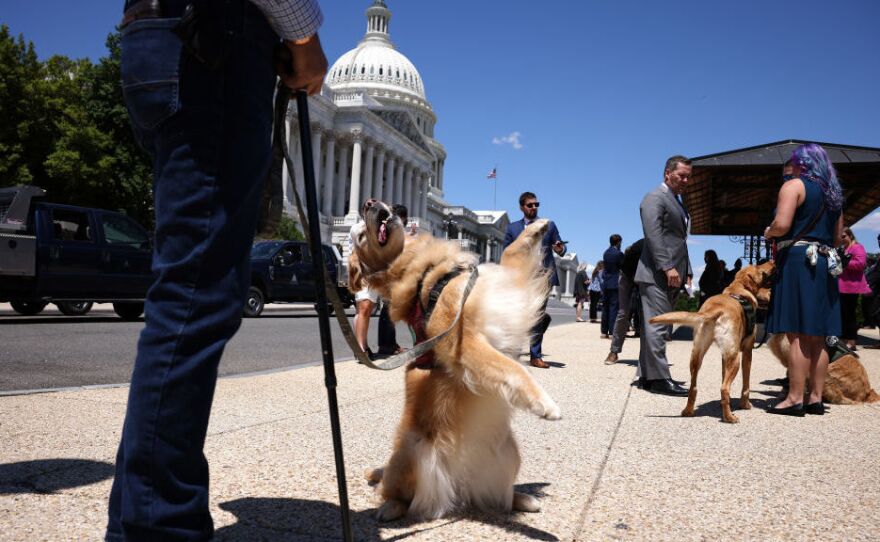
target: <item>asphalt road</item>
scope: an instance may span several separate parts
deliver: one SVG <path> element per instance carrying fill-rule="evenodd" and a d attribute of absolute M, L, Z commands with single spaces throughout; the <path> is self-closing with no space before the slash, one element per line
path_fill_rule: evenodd
<path fill-rule="evenodd" d="M 85 386 L 123 384 L 129 381 L 135 356 L 137 339 L 144 321 L 126 322 L 114 315 L 109 304 L 95 306 L 89 314 L 79 317 L 65 317 L 51 305 L 39 315 L 31 317 L 20 316 L 5 305 L 0 305 L 0 393 Z M 244 319 L 240 330 L 227 346 L 220 367 L 220 375 L 233 375 L 281 369 L 300 365 L 321 363 L 322 359 L 317 315 L 310 305 L 292 304 L 288 305 L 268 305 L 262 316 L 254 319 Z M 331 319 L 334 357 L 338 362 L 353 358 L 335 320 Z M 553 301 L 547 311 L 553 318 L 552 325 L 573 322 L 574 309 Z M 398 325 L 398 342 L 403 346 L 411 346 L 410 334 L 404 325 Z M 378 321 L 375 316 L 371 322 L 369 343 L 375 350 Z"/>

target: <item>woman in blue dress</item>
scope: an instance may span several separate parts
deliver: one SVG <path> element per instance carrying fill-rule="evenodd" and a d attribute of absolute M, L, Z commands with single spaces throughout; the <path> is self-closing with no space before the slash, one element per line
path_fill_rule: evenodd
<path fill-rule="evenodd" d="M 839 246 L 843 226 L 842 211 L 843 193 L 834 168 L 824 149 L 817 144 L 805 144 L 797 148 L 791 157 L 796 176 L 785 182 L 779 192 L 775 217 L 763 236 L 777 240 L 777 276 L 773 289 L 767 327 L 770 333 L 785 333 L 790 341 L 789 388 L 787 397 L 768 409 L 769 413 L 795 416 L 824 413 L 822 394 L 829 359 L 825 347 L 825 337 L 839 335 L 841 331 L 841 317 L 837 278 L 828 272 L 828 260 L 823 247 Z M 805 380 L 808 374 L 810 383 L 805 405 Z"/>

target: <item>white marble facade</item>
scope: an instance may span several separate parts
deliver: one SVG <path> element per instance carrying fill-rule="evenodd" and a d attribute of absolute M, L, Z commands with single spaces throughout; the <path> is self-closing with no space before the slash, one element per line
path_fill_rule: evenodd
<path fill-rule="evenodd" d="M 483 260 L 498 260 L 507 220 L 506 213 L 494 211 L 472 211 L 444 201 L 444 165 L 446 153 L 442 145 L 433 138 L 436 116 L 426 98 L 421 77 L 411 62 L 394 47 L 388 33 L 391 14 L 383 0 L 375 0 L 366 11 L 367 31 L 357 47 L 341 56 L 330 68 L 321 94 L 310 98 L 310 116 L 315 177 L 321 221 L 322 239 L 338 246 L 347 257 L 347 235 L 352 224 L 356 222 L 361 203 L 369 197 L 406 205 L 412 222 L 433 235 L 458 239 L 466 249 L 479 253 Z M 296 171 L 285 171 L 285 202 L 288 214 L 294 217 L 292 187 L 296 186 L 302 197 L 303 187 L 298 118 L 293 106 L 288 112 L 288 136 Z"/>

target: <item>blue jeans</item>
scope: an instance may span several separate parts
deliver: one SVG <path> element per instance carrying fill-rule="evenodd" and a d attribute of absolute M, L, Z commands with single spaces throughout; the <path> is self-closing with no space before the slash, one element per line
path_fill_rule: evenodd
<path fill-rule="evenodd" d="M 260 190 L 271 160 L 272 100 L 275 78 L 271 52 L 278 39 L 260 12 L 247 0 L 235 0 L 214 6 L 208 31 L 218 31 L 226 60 L 213 70 L 182 50 L 180 40 L 170 31 L 177 19 L 143 19 L 130 24 L 122 31 L 122 75 L 124 96 L 136 138 L 154 158 L 154 189 L 156 222 L 153 268 L 155 279 L 145 302 L 145 326 L 140 336 L 109 504 L 108 540 L 206 540 L 214 534 L 208 506 L 208 466 L 203 451 L 220 358 L 228 340 L 237 331 L 250 278 L 249 255 L 255 229 Z"/>
<path fill-rule="evenodd" d="M 619 293 L 618 288 L 610 288 L 603 291 L 603 307 L 600 328 L 601 335 L 609 335 L 613 332 L 619 309 Z"/>

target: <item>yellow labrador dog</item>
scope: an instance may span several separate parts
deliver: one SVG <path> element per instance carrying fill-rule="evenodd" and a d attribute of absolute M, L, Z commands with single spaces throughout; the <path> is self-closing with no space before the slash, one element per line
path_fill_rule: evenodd
<path fill-rule="evenodd" d="M 515 492 L 513 487 L 520 465 L 520 455 L 510 426 L 513 408 L 523 409 L 549 420 L 560 420 L 560 408 L 516 359 L 537 320 L 548 291 L 548 281 L 541 263 L 541 240 L 548 221 L 540 220 L 527 227 L 520 237 L 504 251 L 500 264 L 479 264 L 477 279 L 455 327 L 435 345 L 433 359 L 415 361 L 405 372 L 405 404 L 390 458 L 384 467 L 367 472 L 368 481 L 375 484 L 383 502 L 376 515 L 383 522 L 405 516 L 435 520 L 460 507 L 506 511 L 539 511 L 535 497 Z M 365 212 L 365 228 L 355 241 L 355 252 L 350 262 L 350 279 L 355 290 L 365 282 L 389 301 L 392 321 L 408 321 L 423 338 L 434 337 L 451 325 L 460 307 L 465 284 L 477 262 L 476 254 L 462 252 L 457 244 L 427 236 L 405 237 L 403 225 L 386 203 L 378 202 Z"/>
<path fill-rule="evenodd" d="M 866 370 L 857 357 L 847 353 L 829 365 L 823 390 L 823 401 L 832 404 L 851 404 L 872 403 L 880 401 L 880 396 L 871 386 Z M 789 363 L 790 342 L 784 334 L 774 334 L 768 342 L 768 346 L 776 358 L 787 368 Z"/>
<path fill-rule="evenodd" d="M 749 399 L 750 389 L 749 385 L 752 354 L 755 336 L 755 327 L 748 325 L 743 303 L 753 311 L 769 300 L 771 280 L 775 270 L 775 262 L 769 261 L 763 264 L 744 268 L 739 271 L 729 286 L 720 294 L 709 297 L 697 313 L 683 312 L 670 312 L 651 319 L 651 324 L 680 324 L 695 329 L 690 364 L 691 380 L 687 404 L 681 416 L 693 416 L 697 392 L 696 386 L 698 374 L 705 354 L 713 342 L 721 349 L 723 378 L 721 390 L 722 420 L 729 423 L 738 423 L 739 419 L 732 413 L 730 405 L 730 386 L 738 371 L 740 352 L 742 356 L 743 384 L 739 408 L 746 410 L 752 408 Z"/>

